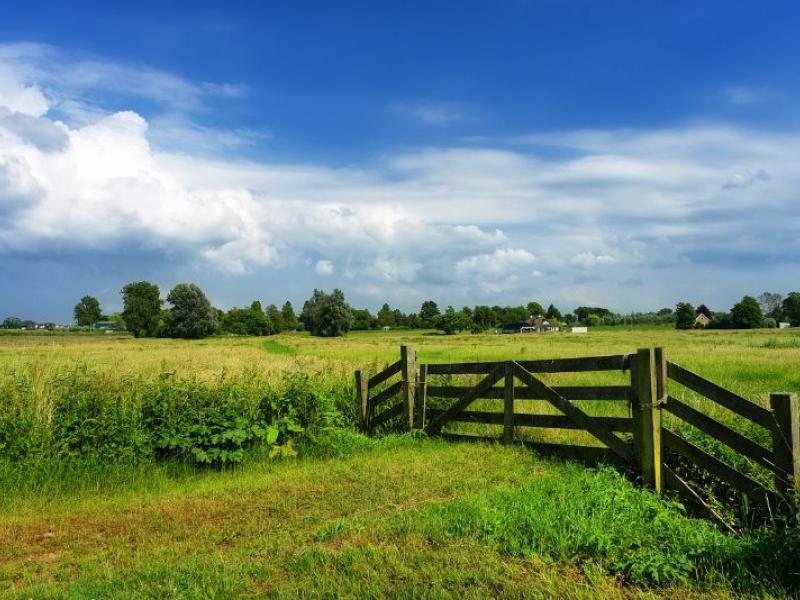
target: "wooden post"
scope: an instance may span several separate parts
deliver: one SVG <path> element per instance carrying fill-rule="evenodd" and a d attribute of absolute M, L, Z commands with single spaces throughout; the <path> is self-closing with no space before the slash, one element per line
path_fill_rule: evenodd
<path fill-rule="evenodd" d="M 416 387 L 416 354 L 413 347 L 403 345 L 401 348 L 401 362 L 402 366 L 401 375 L 404 383 L 402 391 L 407 409 L 408 421 L 408 427 L 410 431 L 414 425 L 414 402 Z"/>
<path fill-rule="evenodd" d="M 515 377 L 514 372 L 515 370 L 513 361 L 506 361 L 505 366 L 504 397 L 503 440 L 503 444 L 512 444 L 514 437 L 514 381 Z"/>
<path fill-rule="evenodd" d="M 775 480 L 777 491 L 793 505 L 800 493 L 800 404 L 796 395 L 789 393 L 782 392 L 770 394 L 770 404 L 774 414 L 775 422 L 773 429 L 773 447 L 776 465 L 787 475 L 783 476 L 776 474 Z"/>
<path fill-rule="evenodd" d="M 361 421 L 360 420 L 362 432 L 369 434 L 369 402 L 368 373 L 360 370 L 355 370 L 355 377 L 356 393 L 360 409 Z"/>
<path fill-rule="evenodd" d="M 428 366 L 424 364 L 419 366 L 419 372 L 417 382 L 417 388 L 415 397 L 414 420 L 414 427 L 417 429 L 424 429 L 425 423 L 427 388 L 426 384 L 427 378 L 427 372 Z"/>
<path fill-rule="evenodd" d="M 663 374 L 666 369 L 663 350 L 659 350 L 657 359 L 655 348 L 639 349 L 633 360 L 631 371 L 633 394 L 633 428 L 634 450 L 641 472 L 644 484 L 657 492 L 662 492 L 661 420 L 659 386 L 657 382 L 661 379 L 660 387 L 663 395 L 666 381 Z"/>

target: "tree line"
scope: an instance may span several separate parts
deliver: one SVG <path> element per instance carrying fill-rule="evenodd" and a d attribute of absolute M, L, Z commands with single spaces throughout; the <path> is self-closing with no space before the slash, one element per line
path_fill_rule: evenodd
<path fill-rule="evenodd" d="M 370 310 L 351 307 L 340 289 L 329 293 L 315 289 L 298 316 L 289 300 L 280 306 L 269 304 L 265 309 L 257 299 L 245 308 L 235 307 L 225 311 L 213 307 L 202 290 L 196 284 L 182 283 L 172 288 L 163 301 L 158 285 L 145 281 L 128 283 L 121 290 L 123 311 L 105 316 L 97 298 L 87 295 L 80 299 L 72 311 L 78 327 L 90 327 L 99 322 L 110 321 L 119 329 L 125 329 L 137 337 L 170 337 L 195 339 L 220 334 L 265 336 L 288 331 L 305 330 L 313 335 L 330 337 L 342 335 L 349 331 L 387 328 L 436 329 L 448 334 L 466 331 L 477 333 L 513 324 L 523 324 L 537 317 L 544 317 L 554 325 L 623 326 L 645 325 L 674 326 L 679 329 L 694 328 L 699 312 L 708 316 L 708 328 L 738 328 L 775 327 L 782 319 L 800 327 L 800 292 L 791 292 L 784 298 L 781 294 L 765 292 L 757 298 L 747 295 L 727 312 L 711 312 L 704 304 L 695 308 L 690 302 L 679 302 L 675 309 L 663 308 L 656 311 L 620 314 L 604 307 L 580 306 L 564 314 L 552 303 L 546 308 L 536 300 L 519 306 L 479 305 L 457 309 L 449 305 L 442 311 L 434 300 L 424 301 L 417 312 L 406 313 L 385 303 L 374 315 Z M 30 322 L 10 316 L 1 325 L 5 328 L 23 328 Z"/>
<path fill-rule="evenodd" d="M 676 305 L 675 314 L 675 328 L 680 329 L 690 329 L 698 327 L 713 329 L 736 329 L 769 328 L 777 327 L 780 322 L 787 322 L 794 327 L 800 326 L 800 292 L 789 292 L 785 298 L 781 293 L 765 292 L 757 297 L 746 295 L 738 302 L 733 305 L 729 311 L 712 311 L 703 304 L 695 308 L 690 302 L 680 302 Z M 708 322 L 703 324 L 697 322 L 699 314 L 706 316 Z"/>

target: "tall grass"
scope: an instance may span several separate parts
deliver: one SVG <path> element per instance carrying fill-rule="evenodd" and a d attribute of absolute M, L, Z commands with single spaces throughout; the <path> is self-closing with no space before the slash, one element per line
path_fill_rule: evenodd
<path fill-rule="evenodd" d="M 300 449 L 311 449 L 329 429 L 350 425 L 355 417 L 350 384 L 330 374 L 289 371 L 266 375 L 250 368 L 235 375 L 222 374 L 210 380 L 163 370 L 157 378 L 139 377 L 120 379 L 110 372 L 93 369 L 84 364 L 53 374 L 47 395 L 40 394 L 31 372 L 13 371 L 0 381 L 0 490 L 66 489 L 88 485 L 115 472 L 131 478 L 155 464 L 166 464 L 169 472 L 185 471 L 185 465 L 222 467 L 251 459 L 273 459 L 296 455 Z"/>

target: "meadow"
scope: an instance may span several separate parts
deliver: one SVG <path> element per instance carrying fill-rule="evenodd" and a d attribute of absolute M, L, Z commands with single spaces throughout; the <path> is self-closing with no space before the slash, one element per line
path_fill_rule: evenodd
<path fill-rule="evenodd" d="M 358 434 L 352 372 L 356 367 L 375 372 L 397 359 L 399 344 L 414 345 L 420 362 L 531 359 L 620 353 L 661 345 L 671 359 L 766 407 L 769 391 L 800 391 L 800 333 L 791 330 L 693 331 L 612 328 L 583 334 L 439 336 L 432 332 L 364 332 L 330 340 L 292 334 L 261 338 L 234 337 L 184 341 L 116 336 L 0 336 L 0 593 L 9 597 L 208 596 L 484 597 L 488 595 L 597 597 L 666 595 L 726 597 L 742 593 L 780 597 L 800 590 L 793 552 L 800 548 L 796 534 L 756 526 L 728 536 L 710 522 L 687 513 L 674 499 L 654 497 L 609 467 L 594 468 L 550 459 L 518 446 L 449 443 L 406 434 L 370 439 Z M 592 443 L 580 431 L 538 430 L 530 439 Z M 625 382 L 626 373 L 550 376 L 586 384 Z"/>

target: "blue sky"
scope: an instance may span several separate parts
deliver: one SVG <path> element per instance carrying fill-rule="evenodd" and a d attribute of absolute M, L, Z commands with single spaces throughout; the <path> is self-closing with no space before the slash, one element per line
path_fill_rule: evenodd
<path fill-rule="evenodd" d="M 6 7 L 0 25 L 0 281 L 0 314 L 66 321 L 80 295 L 95 294 L 110 311 L 120 307 L 119 290 L 125 282 L 147 278 L 167 289 L 180 281 L 196 281 L 219 307 L 288 300 L 301 304 L 314 287 L 342 287 L 353 304 L 375 308 L 385 301 L 412 311 L 429 296 L 443 304 L 554 302 L 564 308 L 596 303 L 627 311 L 669 306 L 684 298 L 725 309 L 743 294 L 800 289 L 798 194 L 800 189 L 799 9 L 791 2 L 511 2 L 499 3 L 138 3 L 110 8 L 108 3 L 19 3 Z"/>

